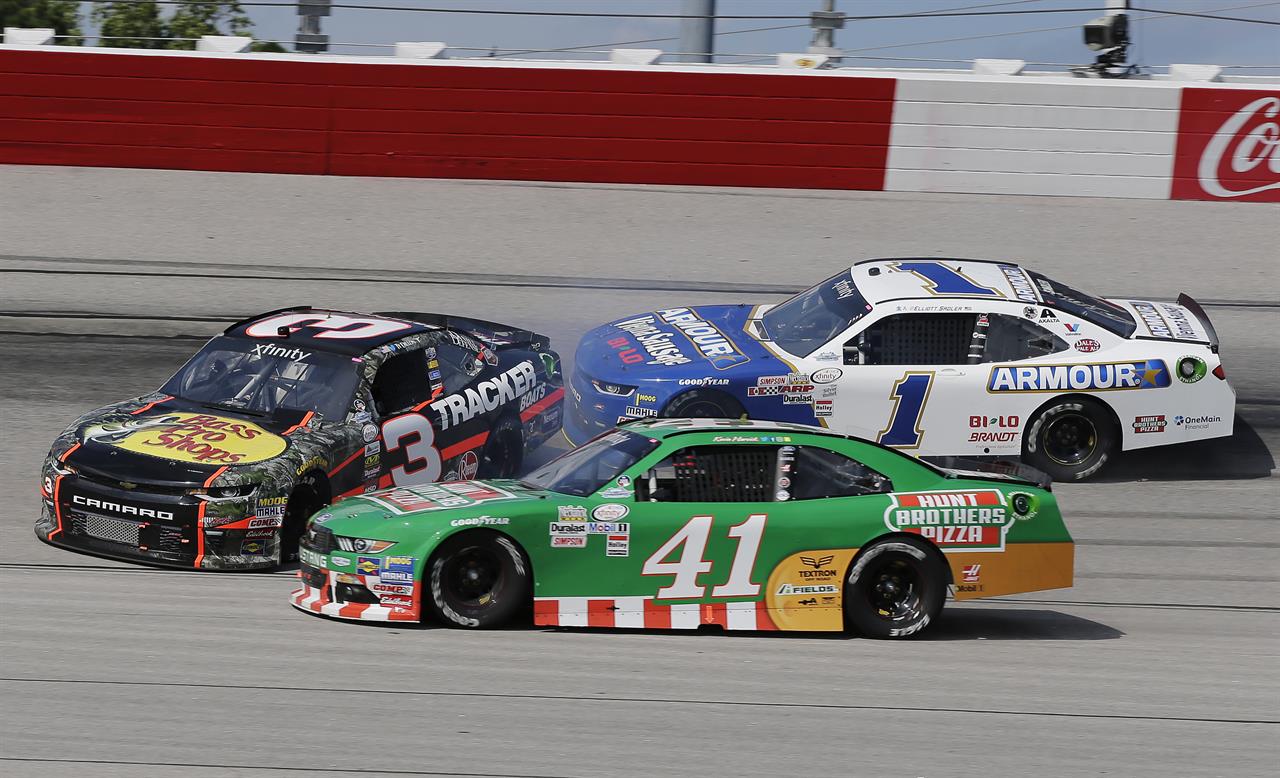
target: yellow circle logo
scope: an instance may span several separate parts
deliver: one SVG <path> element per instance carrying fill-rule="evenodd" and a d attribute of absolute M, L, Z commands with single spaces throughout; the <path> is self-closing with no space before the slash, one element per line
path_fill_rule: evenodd
<path fill-rule="evenodd" d="M 84 436 L 86 442 L 93 440 L 134 452 L 171 460 L 213 465 L 249 464 L 273 458 L 286 450 L 286 441 L 253 423 L 206 414 L 184 413 L 168 413 L 125 422 L 95 425 L 86 429 Z"/>

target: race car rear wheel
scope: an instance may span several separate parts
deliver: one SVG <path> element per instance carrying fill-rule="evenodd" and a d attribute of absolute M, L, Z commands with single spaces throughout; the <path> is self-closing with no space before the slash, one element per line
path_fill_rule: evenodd
<path fill-rule="evenodd" d="M 745 409 L 738 401 L 726 394 L 716 391 L 695 389 L 677 396 L 669 402 L 659 415 L 671 418 L 719 418 L 740 419 L 746 417 Z"/>
<path fill-rule="evenodd" d="M 325 505 L 316 476 L 308 474 L 299 481 L 288 500 L 283 524 L 280 530 L 280 554 L 282 563 L 297 561 L 299 556 L 298 545 L 308 519 Z"/>
<path fill-rule="evenodd" d="M 519 423 L 509 416 L 501 419 L 490 433 L 482 454 L 479 470 L 479 478 L 513 478 L 519 473 L 524 452 L 523 431 Z"/>
<path fill-rule="evenodd" d="M 428 595 L 426 599 L 429 610 L 442 624 L 462 628 L 487 628 L 499 626 L 510 620 L 528 602 L 531 595 L 530 568 L 522 550 L 507 536 L 484 530 L 474 530 L 450 537 L 443 543 L 429 561 L 426 572 Z"/>
<path fill-rule="evenodd" d="M 945 563 L 934 550 L 917 541 L 901 538 L 876 543 L 862 552 L 851 569 L 844 589 L 844 611 L 847 624 L 863 636 L 880 639 L 905 638 L 921 634 L 940 614 L 944 604 L 948 577 Z"/>
<path fill-rule="evenodd" d="M 1068 398 L 1045 407 L 1032 421 L 1024 434 L 1023 457 L 1027 463 L 1043 471 L 1058 481 L 1078 481 L 1091 477 L 1101 470 L 1110 457 L 1118 438 L 1115 425 L 1108 412 L 1095 401 L 1082 398 Z"/>

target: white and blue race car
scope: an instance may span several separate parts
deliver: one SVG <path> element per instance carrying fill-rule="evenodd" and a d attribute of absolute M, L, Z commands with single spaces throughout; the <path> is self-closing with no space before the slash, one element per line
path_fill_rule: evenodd
<path fill-rule="evenodd" d="M 1104 299 L 1088 295 L 1012 263 L 976 260 L 880 259 L 863 261 L 779 304 L 677 307 L 625 317 L 590 331 L 578 345 L 564 432 L 576 444 L 629 419 L 652 416 L 749 418 L 815 424 L 924 456 L 1018 456 L 1059 480 L 1080 480 L 1098 473 L 1114 452 L 1232 435 L 1235 399 L 1219 358 L 1217 336 L 1202 308 L 1184 293 L 1176 302 Z"/>

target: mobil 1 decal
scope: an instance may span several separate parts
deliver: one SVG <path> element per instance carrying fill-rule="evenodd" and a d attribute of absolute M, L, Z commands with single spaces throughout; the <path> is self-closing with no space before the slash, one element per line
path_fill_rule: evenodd
<path fill-rule="evenodd" d="M 892 503 L 885 511 L 885 522 L 890 530 L 918 535 L 933 542 L 942 550 L 983 551 L 1003 551 L 1005 544 L 1005 536 L 1014 519 L 1012 512 L 1007 510 L 1002 493 L 993 489 L 938 491 L 891 494 Z"/>

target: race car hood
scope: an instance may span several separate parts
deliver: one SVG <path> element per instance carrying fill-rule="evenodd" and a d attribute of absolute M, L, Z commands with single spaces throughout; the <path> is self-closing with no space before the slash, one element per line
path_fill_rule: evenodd
<path fill-rule="evenodd" d="M 97 475 L 126 481 L 177 486 L 200 486 L 215 472 L 224 467 L 255 464 L 279 456 L 289 447 L 289 441 L 280 434 L 289 420 L 230 415 L 175 401 L 153 404 L 136 401 L 127 404 L 108 407 L 81 420 L 73 434 L 79 445 L 66 457 L 66 463 Z"/>
<path fill-rule="evenodd" d="M 1152 338 L 1166 340 L 1191 341 L 1208 343 L 1211 339 L 1207 327 L 1193 311 L 1185 306 L 1174 303 L 1143 300 L 1109 299 L 1109 301 L 1122 307 L 1137 321 L 1137 328 L 1134 333 L 1133 337 Z"/>
<path fill-rule="evenodd" d="M 513 480 L 494 480 L 435 483 L 388 489 L 350 498 L 334 505 L 312 518 L 312 527 L 321 527 L 337 536 L 395 541 L 421 540 L 426 532 L 447 530 L 459 527 L 491 527 L 499 530 L 520 515 L 549 505 L 547 492 L 531 488 Z"/>
<path fill-rule="evenodd" d="M 777 360 L 744 329 L 753 309 L 751 305 L 712 305 L 688 308 L 678 307 L 629 316 L 592 329 L 581 339 L 576 356 L 577 367 L 591 377 L 626 384 L 645 380 L 711 376 L 725 378 L 778 370 Z"/>

